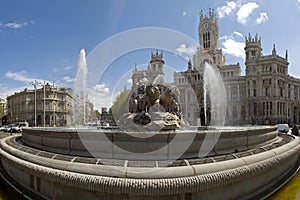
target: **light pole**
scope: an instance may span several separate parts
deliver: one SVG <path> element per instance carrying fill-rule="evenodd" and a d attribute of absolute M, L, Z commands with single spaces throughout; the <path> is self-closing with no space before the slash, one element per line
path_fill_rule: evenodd
<path fill-rule="evenodd" d="M 35 91 L 35 95 L 34 102 L 35 102 L 34 111 L 35 115 L 34 120 L 34 124 L 35 128 L 37 124 L 36 117 L 36 92 L 37 86 L 41 84 L 39 81 L 35 80 L 36 81 L 31 81 L 30 84 L 34 86 Z"/>
<path fill-rule="evenodd" d="M 53 124 L 54 128 L 56 125 L 55 112 L 55 95 L 54 82 L 53 83 Z"/>
<path fill-rule="evenodd" d="M 46 98 L 45 91 L 45 86 L 46 84 L 44 80 L 44 84 L 43 87 L 44 91 L 42 92 L 44 92 L 43 96 L 44 94 L 43 107 L 43 124 L 45 128 L 45 116 L 46 118 L 45 114 L 46 116 L 45 112 L 45 108 L 46 102 L 45 104 L 46 99 L 44 98 Z"/>

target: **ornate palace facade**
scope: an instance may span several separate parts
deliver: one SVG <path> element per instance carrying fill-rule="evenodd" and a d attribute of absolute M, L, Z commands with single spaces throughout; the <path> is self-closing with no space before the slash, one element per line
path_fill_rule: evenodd
<path fill-rule="evenodd" d="M 71 124 L 72 110 L 72 90 L 68 88 L 52 88 L 49 84 L 45 84 L 43 87 L 36 90 L 36 96 L 35 94 L 35 90 L 24 89 L 23 91 L 19 92 L 7 97 L 7 104 L 8 108 L 7 112 L 8 116 L 10 122 L 21 121 L 25 121 L 29 122 L 30 126 L 34 126 L 36 120 L 38 126 L 43 126 L 45 118 L 45 126 L 65 126 Z M 36 109 L 36 115 L 34 114 Z"/>
<path fill-rule="evenodd" d="M 300 124 L 300 79 L 288 75 L 288 58 L 287 51 L 284 57 L 279 56 L 274 45 L 271 55 L 262 55 L 261 39 L 257 35 L 254 37 L 249 36 L 245 38 L 245 65 L 246 67 L 245 76 L 241 76 L 241 68 L 239 63 L 227 65 L 225 57 L 218 45 L 219 37 L 218 20 L 215 15 L 213 10 L 210 10 L 207 16 L 200 12 L 200 21 L 198 29 L 199 41 L 199 47 L 193 58 L 193 65 L 189 62 L 187 71 L 174 73 L 174 84 L 179 88 L 181 95 L 180 101 L 184 117 L 193 125 L 204 124 L 203 83 L 203 71 L 205 62 L 213 64 L 217 67 L 223 79 L 227 95 L 227 103 L 228 107 L 226 117 L 226 125 L 257 124 L 276 124 L 281 123 L 296 124 Z M 193 101 L 188 96 L 195 93 L 197 100 Z"/>

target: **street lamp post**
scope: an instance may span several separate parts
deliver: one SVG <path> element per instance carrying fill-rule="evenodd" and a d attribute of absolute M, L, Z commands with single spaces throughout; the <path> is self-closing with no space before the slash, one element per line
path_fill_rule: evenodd
<path fill-rule="evenodd" d="M 56 125 L 55 112 L 55 103 L 56 105 L 55 100 L 55 94 L 54 81 L 53 83 L 53 124 L 54 128 Z"/>
<path fill-rule="evenodd" d="M 46 99 L 44 98 L 46 98 L 45 91 L 45 86 L 46 84 L 44 80 L 44 84 L 43 87 L 44 91 L 42 92 L 44 92 L 43 96 L 44 94 L 43 107 L 43 124 L 45 128 L 45 120 L 46 116 L 44 115 L 46 115 L 45 111 L 45 107 L 46 103 L 45 104 Z"/>
<path fill-rule="evenodd" d="M 34 100 L 35 104 L 34 109 L 34 116 L 35 114 L 34 119 L 34 126 L 36 127 L 37 126 L 36 115 L 36 94 L 37 86 L 41 84 L 41 83 L 36 80 L 35 81 L 31 81 L 30 84 L 34 86 L 35 92 L 35 96 Z"/>

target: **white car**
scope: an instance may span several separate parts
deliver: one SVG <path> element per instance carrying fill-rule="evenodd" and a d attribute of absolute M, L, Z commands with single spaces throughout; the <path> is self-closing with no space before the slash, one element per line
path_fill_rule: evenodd
<path fill-rule="evenodd" d="M 277 128 L 278 132 L 285 133 L 287 133 L 289 130 L 289 125 L 287 124 L 277 124 Z"/>
<path fill-rule="evenodd" d="M 5 125 L 4 128 L 4 132 L 10 132 L 11 131 L 11 127 L 14 125 L 12 124 L 8 125 Z"/>
<path fill-rule="evenodd" d="M 19 126 L 15 125 L 14 124 L 11 128 L 11 132 L 16 133 L 20 133 L 22 130 Z"/>
<path fill-rule="evenodd" d="M 0 132 L 4 132 L 6 127 L 7 126 L 1 126 L 0 128 Z"/>

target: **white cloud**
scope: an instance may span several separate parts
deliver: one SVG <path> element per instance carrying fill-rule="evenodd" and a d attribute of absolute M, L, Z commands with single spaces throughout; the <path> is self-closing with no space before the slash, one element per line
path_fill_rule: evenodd
<path fill-rule="evenodd" d="M 74 82 L 75 79 L 68 76 L 66 76 L 62 78 L 65 82 L 69 83 Z"/>
<path fill-rule="evenodd" d="M 222 18 L 226 16 L 227 15 L 231 14 L 236 7 L 237 6 L 236 2 L 232 1 L 228 2 L 227 1 L 227 5 L 219 7 L 217 9 L 218 14 L 219 18 Z"/>
<path fill-rule="evenodd" d="M 253 2 L 248 2 L 250 3 L 247 3 L 241 6 L 238 12 L 237 13 L 237 22 L 242 24 L 245 25 L 247 23 L 248 19 L 248 18 L 257 7 L 258 9 L 259 5 L 257 3 Z"/>
<path fill-rule="evenodd" d="M 6 86 L 1 86 L 0 91 L 0 97 L 4 99 L 7 99 L 5 98 L 17 92 L 23 91 L 26 87 L 25 86 L 23 87 L 17 87 L 9 88 Z"/>
<path fill-rule="evenodd" d="M 126 83 L 130 84 L 134 83 L 133 82 L 131 78 L 129 79 L 128 79 Z"/>
<path fill-rule="evenodd" d="M 184 11 L 182 12 L 182 16 L 186 16 L 187 13 Z"/>
<path fill-rule="evenodd" d="M 16 29 L 18 29 L 26 26 L 30 24 L 31 24 L 35 23 L 33 21 L 25 22 L 20 22 L 14 21 L 16 22 L 11 22 L 4 24 L 1 23 L 0 26 L 7 28 Z"/>
<path fill-rule="evenodd" d="M 41 83 L 41 84 L 46 80 L 32 78 L 30 77 L 29 76 L 26 71 L 22 71 L 16 72 L 8 71 L 7 73 L 6 71 L 5 77 L 8 78 L 9 78 L 13 80 L 22 82 L 29 83 L 36 80 L 37 81 Z M 48 82 L 50 81 L 45 81 Z"/>
<path fill-rule="evenodd" d="M 193 55 L 196 51 L 196 47 L 188 46 L 185 44 L 181 44 L 177 49 L 176 47 L 176 52 L 178 52 L 178 54 L 188 59 L 192 58 Z"/>
<path fill-rule="evenodd" d="M 65 72 L 66 71 L 70 71 L 68 70 L 72 69 L 72 66 L 68 65 L 64 67 Z"/>
<path fill-rule="evenodd" d="M 300 10 L 300 0 L 298 0 L 298 4 L 299 2 L 298 6 L 299 12 Z"/>
<path fill-rule="evenodd" d="M 266 22 L 268 20 L 268 16 L 267 13 L 263 12 L 264 13 L 260 13 L 260 18 L 259 16 L 256 20 L 256 23 L 259 24 Z"/>
<path fill-rule="evenodd" d="M 9 78 L 13 80 L 20 81 L 28 81 L 29 78 L 27 78 L 27 73 L 26 71 L 14 72 L 8 71 L 7 73 L 6 71 L 5 77 Z"/>
<path fill-rule="evenodd" d="M 239 37 L 243 37 L 243 34 L 239 32 L 235 31 L 234 30 L 233 34 Z"/>
<path fill-rule="evenodd" d="M 222 50 L 225 54 L 231 55 L 239 58 L 243 58 L 244 56 L 244 49 L 245 45 L 244 42 L 239 42 L 236 37 L 238 37 L 240 38 L 242 34 L 236 31 L 234 31 L 231 35 L 227 35 L 220 38 L 221 43 L 223 47 Z"/>
<path fill-rule="evenodd" d="M 88 89 L 89 98 L 90 100 L 94 105 L 95 109 L 101 110 L 101 107 L 105 107 L 109 108 L 111 106 L 114 99 L 110 92 L 110 89 L 104 84 L 96 84 L 92 89 Z"/>
<path fill-rule="evenodd" d="M 107 85 L 104 84 L 98 84 L 94 86 L 93 89 L 95 92 L 106 93 L 106 94 L 110 92 L 109 88 L 105 86 Z"/>
<path fill-rule="evenodd" d="M 238 42 L 232 39 L 227 39 L 229 40 L 226 40 L 222 43 L 224 47 L 223 50 L 224 53 L 235 56 L 236 57 L 243 58 L 244 56 L 244 48 L 245 44 L 241 42 Z"/>

